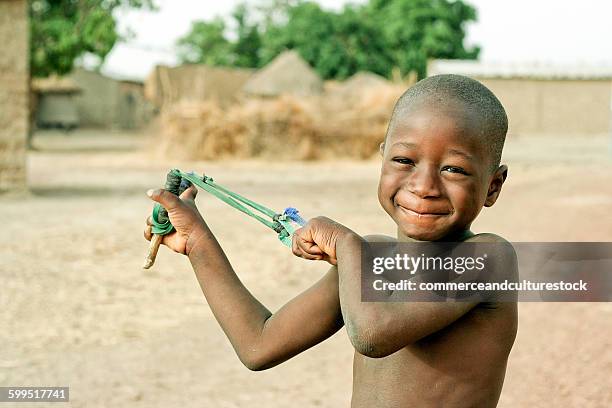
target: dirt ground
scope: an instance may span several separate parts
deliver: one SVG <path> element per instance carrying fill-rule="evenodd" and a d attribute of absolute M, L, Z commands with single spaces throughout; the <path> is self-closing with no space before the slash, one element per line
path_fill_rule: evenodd
<path fill-rule="evenodd" d="M 365 162 L 279 163 L 240 161 L 222 162 L 175 162 L 150 158 L 146 136 L 81 130 L 69 135 L 51 132 L 36 135 L 34 143 L 39 149 L 28 156 L 30 196 L 0 198 L 3 228 L 0 237 L 0 386 L 70 386 L 71 407 L 347 407 L 350 402 L 352 349 L 344 330 L 316 347 L 271 370 L 252 373 L 241 365 L 210 312 L 187 260 L 162 248 L 153 270 L 140 269 L 147 246 L 141 231 L 152 204 L 143 192 L 161 185 L 169 167 L 205 172 L 221 184 L 276 209 L 294 205 L 306 216 L 327 215 L 362 233 L 394 233 L 393 225 L 377 203 L 376 191 L 379 163 L 374 160 Z M 476 232 L 493 231 L 513 241 L 612 241 L 612 153 L 608 137 L 559 139 L 516 137 L 509 139 L 504 157 L 511 171 L 498 204 L 482 213 L 473 227 Z M 612 402 L 612 351 L 611 303 L 522 303 L 520 307 L 519 333 L 510 359 L 499 407 L 608 407 Z M 263 227 L 201 191 L 197 203 L 247 287 L 272 311 L 317 280 L 328 267 L 296 258 Z"/>

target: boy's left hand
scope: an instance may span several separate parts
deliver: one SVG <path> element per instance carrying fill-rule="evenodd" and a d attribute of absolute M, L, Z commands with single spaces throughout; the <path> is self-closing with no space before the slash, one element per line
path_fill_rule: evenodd
<path fill-rule="evenodd" d="M 321 217 L 311 218 L 305 226 L 295 231 L 292 238 L 292 251 L 296 256 L 311 260 L 324 260 L 333 265 L 337 265 L 336 248 L 336 243 L 342 237 L 348 234 L 355 234 L 350 229 L 326 217 Z"/>

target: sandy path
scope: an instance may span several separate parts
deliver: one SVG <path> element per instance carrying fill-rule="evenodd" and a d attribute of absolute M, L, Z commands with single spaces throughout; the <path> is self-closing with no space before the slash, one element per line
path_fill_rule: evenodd
<path fill-rule="evenodd" d="M 393 233 L 393 225 L 379 207 L 375 196 L 378 162 L 266 163 L 233 161 L 226 163 L 153 163 L 139 148 L 145 139 L 119 134 L 101 138 L 94 132 L 74 135 L 43 134 L 36 140 L 41 149 L 29 156 L 31 197 L 0 199 L 4 225 L 0 238 L 0 328 L 0 385 L 70 385 L 73 407 L 170 407 L 224 407 L 349 406 L 352 350 L 344 332 L 274 369 L 253 374 L 241 366 L 206 305 L 187 261 L 162 249 L 154 271 L 139 269 L 147 246 L 140 233 L 150 204 L 143 191 L 160 184 L 168 167 L 205 171 L 219 182 L 273 208 L 298 207 L 307 215 L 325 214 L 363 233 Z M 496 207 L 485 209 L 475 225 L 475 231 L 494 231 L 513 241 L 583 241 L 612 239 L 612 162 L 604 138 L 564 140 L 511 140 L 506 151 L 511 176 Z M 520 304 L 519 336 L 512 352 L 500 407 L 608 407 L 612 399 L 610 377 L 612 367 L 610 318 L 612 309 L 610 304 Z M 244 282 L 272 311 L 317 280 L 327 267 L 296 259 L 262 227 L 202 193 L 197 202 Z"/>

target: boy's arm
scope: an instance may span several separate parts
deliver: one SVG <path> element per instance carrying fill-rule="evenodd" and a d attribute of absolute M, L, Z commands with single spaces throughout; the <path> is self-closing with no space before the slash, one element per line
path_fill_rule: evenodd
<path fill-rule="evenodd" d="M 361 302 L 361 254 L 362 246 L 366 241 L 379 240 L 375 238 L 364 239 L 349 229 L 325 217 L 317 217 L 310 220 L 307 225 L 295 232 L 296 241 L 306 255 L 317 255 L 338 265 L 339 285 L 339 297 L 343 319 L 351 342 L 358 352 L 369 357 L 383 357 L 391 354 L 410 344 L 444 328 L 460 318 L 476 306 L 479 302 L 404 302 L 390 290 L 388 302 Z M 516 270 L 516 257 L 512 246 L 504 240 L 491 234 L 483 234 L 469 239 L 471 241 L 502 243 L 500 253 L 490 257 L 504 267 L 499 268 L 494 265 L 492 269 L 496 271 L 507 271 L 513 274 Z M 493 280 L 499 280 L 500 276 L 492 276 Z"/>
<path fill-rule="evenodd" d="M 214 236 L 210 233 L 190 253 L 189 258 L 201 287 L 214 315 L 232 344 L 240 360 L 251 370 L 260 370 L 273 367 L 328 338 L 340 329 L 343 325 L 338 294 L 338 275 L 334 267 L 315 284 L 291 300 L 276 312 L 272 313 L 251 294 L 238 278 Z"/>
<path fill-rule="evenodd" d="M 162 237 L 162 243 L 175 251 L 188 256 L 200 285 L 213 313 L 229 339 L 241 361 L 251 370 L 260 370 L 272 367 L 315 345 L 338 331 L 343 326 L 338 295 L 338 276 L 335 266 L 314 285 L 290 301 L 274 314 L 256 299 L 240 281 L 216 239 L 202 218 L 193 201 L 198 190 L 191 186 L 179 198 L 163 190 L 151 190 L 147 193 L 151 199 L 163 205 L 167 210 L 175 231 Z M 147 240 L 152 239 L 150 218 L 144 234 Z"/>
<path fill-rule="evenodd" d="M 337 240 L 336 253 L 338 264 L 340 302 L 343 316 L 351 342 L 359 353 L 374 358 L 387 356 L 402 348 L 444 328 L 463 316 L 478 304 L 474 302 L 361 302 L 361 246 L 364 240 L 352 231 L 345 234 Z M 505 259 L 499 259 L 499 263 L 516 266 L 513 250 Z"/>

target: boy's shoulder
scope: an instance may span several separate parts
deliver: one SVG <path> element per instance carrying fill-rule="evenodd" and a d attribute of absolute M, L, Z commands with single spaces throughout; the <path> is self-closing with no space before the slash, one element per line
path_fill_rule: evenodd
<path fill-rule="evenodd" d="M 516 252 L 511 242 L 500 236 L 492 233 L 481 233 L 470 236 L 462 242 L 476 245 L 479 244 L 484 244 L 480 247 L 485 248 L 494 253 L 498 256 L 500 260 L 508 260 L 508 257 L 516 258 Z"/>
<path fill-rule="evenodd" d="M 365 241 L 372 243 L 373 242 L 396 242 L 399 241 L 395 238 L 390 236 L 379 234 L 370 234 L 362 237 Z"/>
<path fill-rule="evenodd" d="M 470 236 L 462 242 L 473 244 L 483 244 L 482 248 L 487 249 L 497 255 L 498 259 L 503 262 L 516 258 L 516 252 L 511 242 L 500 236 L 492 233 L 481 233 Z"/>
<path fill-rule="evenodd" d="M 475 244 L 477 252 L 484 252 L 487 256 L 487 281 L 501 281 L 506 280 L 514 282 L 518 281 L 518 259 L 516 251 L 511 242 L 500 236 L 492 233 L 483 233 L 472 236 L 463 242 Z M 516 300 L 514 294 L 512 300 Z"/>
<path fill-rule="evenodd" d="M 475 234 L 468 237 L 463 242 L 480 242 L 501 243 L 512 245 L 509 241 L 502 237 L 496 234 L 492 233 L 478 233 L 480 234 Z"/>

